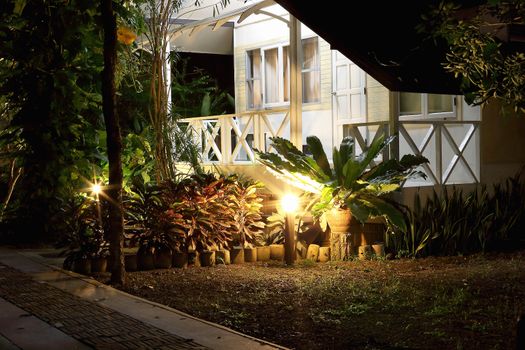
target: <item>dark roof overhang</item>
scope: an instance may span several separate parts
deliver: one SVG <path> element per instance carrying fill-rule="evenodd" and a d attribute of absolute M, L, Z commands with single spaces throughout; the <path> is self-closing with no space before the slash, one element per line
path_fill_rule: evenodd
<path fill-rule="evenodd" d="M 441 0 L 399 1 L 367 1 L 356 3 L 349 2 L 346 7 L 354 10 L 346 10 L 336 2 L 325 3 L 316 1 L 292 0 L 276 0 L 279 4 L 330 43 L 332 48 L 340 51 L 374 78 L 393 91 L 460 94 L 460 80 L 444 70 L 445 54 L 448 48 L 445 42 L 435 42 L 426 35 L 417 32 L 416 26 L 422 22 L 421 15 L 429 10 L 430 6 L 436 4 Z M 475 6 L 479 1 L 472 0 L 463 2 L 466 7 Z"/>

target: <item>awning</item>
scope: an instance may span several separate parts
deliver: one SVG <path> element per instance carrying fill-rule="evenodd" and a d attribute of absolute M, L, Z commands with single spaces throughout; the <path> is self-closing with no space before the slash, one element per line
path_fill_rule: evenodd
<path fill-rule="evenodd" d="M 273 15 L 262 10 L 265 8 L 277 4 L 272 0 L 264 0 L 260 1 L 256 1 L 248 5 L 229 12 L 219 14 L 218 16 L 195 21 L 176 27 L 170 31 L 173 40 L 185 33 L 192 36 L 200 32 L 209 26 L 213 26 L 212 31 L 215 31 L 230 21 L 236 20 L 238 17 L 237 23 L 240 23 L 253 14 L 259 14 L 261 13 Z"/>

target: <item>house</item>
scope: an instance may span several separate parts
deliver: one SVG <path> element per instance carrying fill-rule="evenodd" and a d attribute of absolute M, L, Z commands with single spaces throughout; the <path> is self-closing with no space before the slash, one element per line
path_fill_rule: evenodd
<path fill-rule="evenodd" d="M 440 68 L 443 56 L 422 44 L 414 46 L 414 36 L 410 31 L 424 4 L 414 5 L 406 14 L 410 20 L 408 28 L 398 25 L 400 18 L 393 19 L 394 7 L 403 6 L 397 3 L 380 6 L 371 2 L 367 6 L 373 18 L 350 14 L 331 6 L 287 0 L 277 0 L 283 7 L 269 0 L 250 2 L 229 12 L 227 8 L 217 17 L 207 17 L 178 27 L 172 45 L 184 46 L 177 41 L 191 34 L 195 41 L 231 22 L 232 33 L 231 50 L 234 67 L 236 114 L 186 119 L 197 131 L 204 162 L 226 170 L 247 174 L 264 182 L 270 190 L 279 191 L 283 186 L 255 162 L 253 149 L 270 150 L 269 136 L 280 136 L 291 139 L 298 148 L 304 147 L 306 136 L 317 135 L 328 151 L 346 136 L 354 137 L 358 149 L 364 149 L 379 135 L 398 134 L 397 141 L 383 155 L 383 160 L 409 153 L 425 155 L 431 162 L 422 169 L 428 178 L 407 183 L 404 192 L 407 198 L 411 197 L 415 189 L 446 185 L 466 185 L 496 182 L 517 172 L 525 163 L 525 153 L 512 151 L 525 149 L 525 124 L 522 120 L 500 117 L 497 104 L 491 104 L 484 108 L 469 106 L 458 92 L 458 84 Z M 306 22 L 301 24 L 287 9 Z M 372 25 L 377 26 L 373 32 L 365 30 Z M 377 29 L 382 21 L 385 25 Z"/>

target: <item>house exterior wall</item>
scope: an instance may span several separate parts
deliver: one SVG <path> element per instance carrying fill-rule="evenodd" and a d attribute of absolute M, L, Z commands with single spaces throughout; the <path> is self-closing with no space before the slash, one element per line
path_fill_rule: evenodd
<path fill-rule="evenodd" d="M 247 112 L 247 91 L 246 74 L 247 51 L 261 48 L 289 44 L 289 28 L 283 21 L 263 15 L 252 15 L 240 24 L 236 24 L 234 30 L 234 65 L 236 108 L 236 113 Z M 332 148 L 340 142 L 341 133 L 335 132 L 334 119 L 332 108 L 333 74 L 332 69 L 332 57 L 334 53 L 327 42 L 319 37 L 320 81 L 320 99 L 319 103 L 303 104 L 302 136 L 304 145 L 308 135 L 315 135 L 320 138 L 330 158 Z M 373 122 L 388 121 L 391 114 L 399 112 L 390 110 L 397 107 L 398 103 L 392 103 L 392 99 L 397 99 L 398 95 L 390 91 L 370 76 L 366 74 L 366 122 Z M 481 179 L 480 171 L 481 161 L 478 149 L 481 141 L 480 134 L 478 131 L 472 138 L 469 145 L 463 150 L 463 157 L 467 160 L 477 179 Z M 480 121 L 480 108 L 468 106 L 463 99 L 457 98 L 458 103 L 455 121 Z M 471 183 L 475 180 L 460 159 L 448 179 L 448 183 L 460 184 Z M 431 125 L 431 121 L 427 124 L 405 124 L 405 127 L 417 145 L 421 144 Z M 445 125 L 458 147 L 471 125 L 456 125 Z M 448 145 L 446 138 L 442 136 L 443 146 L 441 153 L 443 170 L 447 169 L 450 162 L 454 160 L 454 152 L 452 146 Z M 435 135 L 423 153 L 433 163 L 432 170 L 437 173 L 436 159 L 438 158 Z M 277 5 L 265 9 L 287 20 L 289 16 L 284 9 Z M 399 142 L 400 155 L 413 153 L 406 140 L 400 137 Z M 317 36 L 308 28 L 302 25 L 302 39 Z M 433 184 L 429 179 L 425 181 L 411 181 L 408 186 L 429 186 Z M 375 129 L 369 129 L 364 138 L 371 140 L 375 134 Z M 278 128 L 280 117 L 272 124 L 274 128 Z M 287 107 L 284 103 L 276 108 Z M 287 132 L 282 137 L 289 137 L 289 132 Z"/>
<path fill-rule="evenodd" d="M 493 100 L 484 106 L 482 110 L 481 137 L 483 141 L 481 144 L 481 153 L 482 171 L 481 175 L 483 183 L 496 183 L 516 174 L 519 170 L 524 170 L 525 162 L 525 120 L 512 114 L 507 116 L 501 115 L 501 104 Z"/>
<path fill-rule="evenodd" d="M 240 24 L 236 24 L 234 31 L 234 65 L 236 108 L 236 113 L 247 112 L 246 75 L 246 53 L 250 50 L 276 45 L 289 44 L 289 30 L 287 24 L 281 21 L 264 15 L 253 15 Z M 320 102 L 303 104 L 303 126 L 302 130 L 303 144 L 306 144 L 306 137 L 312 135 L 318 135 L 330 156 L 333 143 L 331 123 L 332 118 L 331 105 L 332 78 L 331 61 L 331 52 L 329 44 L 318 36 L 320 71 Z M 282 7 L 276 5 L 264 9 L 288 20 L 289 15 Z M 301 32 L 303 39 L 313 37 L 318 35 L 302 24 Z M 285 107 L 289 104 L 283 104 L 275 108 Z M 279 118 L 276 118 L 275 127 Z M 289 133 L 282 136 L 289 136 Z"/>
<path fill-rule="evenodd" d="M 369 75 L 367 73 L 366 78 L 367 109 L 367 118 L 369 122 L 385 121 L 389 120 L 390 107 L 389 106 L 390 97 L 389 90 Z"/>

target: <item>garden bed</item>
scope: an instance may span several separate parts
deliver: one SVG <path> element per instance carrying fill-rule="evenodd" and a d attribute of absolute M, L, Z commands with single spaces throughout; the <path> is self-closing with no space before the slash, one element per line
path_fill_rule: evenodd
<path fill-rule="evenodd" d="M 280 262 L 258 263 L 200 268 L 157 270 L 128 273 L 126 292 L 173 307 L 198 317 L 224 325 L 244 333 L 296 349 L 463 349 L 514 348 L 516 319 L 520 312 L 525 312 L 525 250 L 520 252 L 457 257 L 396 260 L 392 261 L 358 261 L 318 264 L 301 261 L 293 268 L 284 267 Z"/>

